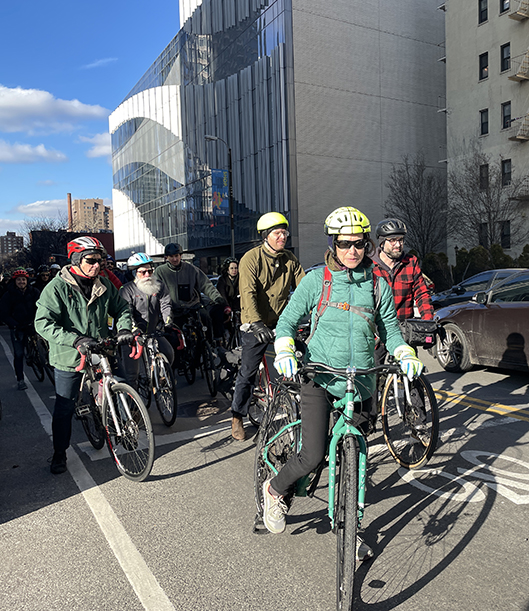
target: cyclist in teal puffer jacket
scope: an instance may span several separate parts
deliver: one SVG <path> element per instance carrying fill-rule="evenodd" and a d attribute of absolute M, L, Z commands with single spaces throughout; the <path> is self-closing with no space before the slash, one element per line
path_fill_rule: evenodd
<path fill-rule="evenodd" d="M 363 213 L 352 207 L 341 207 L 330 214 L 325 221 L 325 231 L 329 238 L 329 249 L 326 254 L 326 266 L 331 271 L 332 281 L 327 307 L 321 308 L 324 269 L 318 269 L 308 274 L 299 285 L 277 323 L 275 347 L 276 353 L 275 366 L 280 374 L 290 377 L 297 372 L 298 364 L 295 355 L 294 339 L 300 321 L 312 310 L 312 332 L 304 358 L 305 362 L 321 362 L 336 368 L 356 367 L 369 368 L 374 366 L 375 331 L 377 326 L 382 340 L 400 363 L 403 370 L 411 379 L 422 371 L 422 363 L 416 358 L 414 350 L 403 341 L 397 321 L 392 291 L 383 279 L 378 279 L 378 287 L 374 286 L 372 261 L 367 255 L 375 249 L 370 237 L 370 222 Z M 302 417 L 302 447 L 300 453 L 291 458 L 276 477 L 264 483 L 264 524 L 271 532 L 278 533 L 284 531 L 286 507 L 282 499 L 296 481 L 316 468 L 323 458 L 326 446 L 330 409 L 333 399 L 345 395 L 345 381 L 322 373 L 313 380 L 302 383 L 301 391 Z M 358 415 L 358 426 L 366 432 L 376 416 L 375 391 L 375 376 L 357 376 L 355 411 Z M 357 540 L 357 556 L 360 561 L 374 556 L 372 551 L 363 541 Z"/>

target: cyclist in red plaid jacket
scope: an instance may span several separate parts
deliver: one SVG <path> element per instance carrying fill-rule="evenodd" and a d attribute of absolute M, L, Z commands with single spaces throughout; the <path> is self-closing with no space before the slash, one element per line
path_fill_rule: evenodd
<path fill-rule="evenodd" d="M 390 218 L 382 221 L 376 226 L 376 236 L 380 244 L 372 258 L 375 266 L 373 271 L 374 275 L 384 278 L 392 289 L 399 322 L 403 322 L 407 319 L 414 318 L 414 302 L 417 306 L 421 318 L 425 320 L 433 320 L 434 312 L 429 293 L 423 277 L 418 260 L 414 255 L 404 253 L 404 243 L 407 230 L 405 223 L 398 219 Z M 385 362 L 386 350 L 381 344 L 375 353 L 377 364 Z"/>

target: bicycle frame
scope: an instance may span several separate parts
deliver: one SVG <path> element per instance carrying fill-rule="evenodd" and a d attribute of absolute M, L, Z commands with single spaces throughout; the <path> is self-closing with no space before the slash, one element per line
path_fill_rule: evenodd
<path fill-rule="evenodd" d="M 354 412 L 354 380 L 356 373 L 356 368 L 348 367 L 346 371 L 347 379 L 346 394 L 344 398 L 334 402 L 334 408 L 342 413 L 332 429 L 328 453 L 329 458 L 328 513 L 331 522 L 331 526 L 334 530 L 335 524 L 334 515 L 337 455 L 337 447 L 341 439 L 348 435 L 352 435 L 356 438 L 359 448 L 358 495 L 358 523 L 362 520 L 365 507 L 365 490 L 367 467 L 367 445 L 364 436 L 352 423 Z"/>

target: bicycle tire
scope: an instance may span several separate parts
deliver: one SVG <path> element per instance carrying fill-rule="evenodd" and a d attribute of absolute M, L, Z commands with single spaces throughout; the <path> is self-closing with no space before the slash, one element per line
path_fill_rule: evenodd
<path fill-rule="evenodd" d="M 50 365 L 49 360 L 49 348 L 47 342 L 41 337 L 37 335 L 37 348 L 39 352 L 40 357 L 43 364 L 44 371 L 46 375 L 52 384 L 55 385 L 54 371 L 54 367 Z"/>
<path fill-rule="evenodd" d="M 281 430 L 289 424 L 299 420 L 299 408 L 297 402 L 288 390 L 282 389 L 276 395 L 265 415 L 257 437 L 254 465 L 254 493 L 258 516 L 262 517 L 264 504 L 263 497 L 263 483 L 268 479 L 272 478 L 276 474 L 268 462 L 279 472 L 289 459 L 299 450 L 301 430 L 300 424 L 285 430 L 275 439 L 271 441 Z M 284 498 L 285 503 L 290 507 L 294 492 Z M 264 452 L 266 446 L 268 463 L 265 461 Z"/>
<path fill-rule="evenodd" d="M 176 384 L 170 364 L 167 358 L 162 354 L 155 355 L 154 368 L 154 395 L 156 404 L 161 417 L 164 424 L 168 427 L 173 425 L 177 415 L 177 399 Z"/>
<path fill-rule="evenodd" d="M 36 339 L 30 338 L 28 345 L 28 360 L 31 367 L 34 373 L 36 378 L 39 382 L 43 382 L 45 373 L 44 370 L 44 366 L 37 346 Z"/>
<path fill-rule="evenodd" d="M 272 392 L 272 388 L 264 367 L 261 363 L 260 365 L 256 381 L 254 386 L 252 398 L 248 410 L 248 415 L 250 420 L 254 426 L 259 427 L 266 411 L 268 410 Z"/>
<path fill-rule="evenodd" d="M 204 341 L 201 352 L 202 359 L 201 364 L 202 370 L 207 383 L 208 389 L 211 397 L 215 397 L 217 394 L 217 380 L 212 349 L 208 341 Z"/>
<path fill-rule="evenodd" d="M 337 478 L 338 486 L 335 495 L 335 531 L 337 538 L 337 611 L 349 611 L 353 609 L 354 593 L 354 583 L 356 563 L 356 548 L 358 517 L 358 459 L 356 441 L 353 435 L 348 435 L 341 442 L 338 449 L 339 463 L 339 473 Z"/>
<path fill-rule="evenodd" d="M 147 354 L 144 350 L 140 363 L 137 382 L 138 392 L 146 408 L 148 409 L 151 403 L 153 386 Z"/>
<path fill-rule="evenodd" d="M 101 415 L 93 396 L 85 383 L 79 394 L 76 409 L 88 407 L 91 413 L 79 416 L 81 423 L 89 441 L 96 450 L 102 449 L 105 443 L 106 433 L 101 420 Z"/>
<path fill-rule="evenodd" d="M 403 413 L 402 408 L 406 403 L 403 382 L 403 375 L 396 374 L 397 378 L 397 394 L 399 401 L 395 400 L 394 376 L 389 376 L 384 389 L 381 404 L 382 424 L 384 437 L 390 452 L 399 465 L 408 469 L 416 469 L 421 467 L 429 461 L 436 449 L 439 433 L 439 412 L 435 394 L 428 380 L 422 374 L 410 383 L 410 393 L 413 405 L 406 406 Z"/>
<path fill-rule="evenodd" d="M 138 393 L 129 385 L 122 383 L 114 383 L 109 390 L 116 413 L 116 418 L 122 433 L 120 434 L 115 424 L 108 398 L 105 393 L 103 407 L 103 425 L 106 431 L 107 444 L 119 472 L 127 478 L 134 481 L 142 481 L 148 477 L 153 466 L 155 446 L 152 425 L 148 413 Z M 132 418 L 128 418 L 124 404 L 128 405 Z"/>

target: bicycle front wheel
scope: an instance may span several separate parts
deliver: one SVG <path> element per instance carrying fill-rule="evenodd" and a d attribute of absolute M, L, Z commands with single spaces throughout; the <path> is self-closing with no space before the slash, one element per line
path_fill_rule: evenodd
<path fill-rule="evenodd" d="M 249 406 L 248 415 L 250 420 L 254 426 L 259 427 L 263 419 L 264 414 L 268 409 L 272 394 L 272 389 L 271 384 L 266 372 L 264 365 L 261 362 L 253 392 L 253 395 Z"/>
<path fill-rule="evenodd" d="M 358 517 L 358 465 L 356 441 L 353 436 L 346 436 L 340 444 L 338 451 L 339 461 L 339 473 L 337 490 L 335 494 L 335 532 L 337 536 L 337 611 L 349 611 L 353 609 L 355 568 L 356 562 L 356 548 Z"/>
<path fill-rule="evenodd" d="M 291 457 L 300 450 L 300 424 L 289 427 L 289 425 L 299 420 L 299 407 L 292 393 L 285 389 L 279 391 L 266 412 L 260 427 L 257 439 L 254 467 L 254 487 L 255 499 L 258 515 L 262 517 L 264 504 L 263 497 L 263 483 L 277 474 Z M 284 499 L 288 507 L 292 503 L 293 493 Z"/>
<path fill-rule="evenodd" d="M 150 407 L 152 395 L 152 383 L 150 367 L 146 352 L 144 352 L 140 360 L 138 378 L 137 382 L 138 388 L 138 392 L 146 408 Z"/>
<path fill-rule="evenodd" d="M 174 424 L 177 414 L 177 398 L 176 385 L 173 373 L 168 360 L 164 355 L 160 354 L 155 357 L 154 366 L 154 395 L 157 407 L 159 411 L 164 424 L 169 427 Z"/>
<path fill-rule="evenodd" d="M 432 456 L 437 445 L 439 432 L 439 415 L 437 401 L 433 390 L 427 379 L 422 374 L 410 383 L 410 392 L 411 404 L 407 403 L 404 386 L 403 375 L 395 374 L 389 377 L 383 392 L 381 410 L 384 437 L 391 454 L 399 464 L 405 468 L 414 469 L 422 467 Z"/>
<path fill-rule="evenodd" d="M 216 371 L 215 369 L 213 352 L 211 346 L 208 341 L 204 341 L 202 349 L 202 361 L 201 365 L 211 397 L 215 397 L 217 393 L 217 384 Z"/>
<path fill-rule="evenodd" d="M 109 388 L 111 404 L 105 394 L 103 409 L 103 425 L 106 431 L 108 448 L 115 462 L 118 471 L 127 478 L 136 481 L 143 481 L 150 473 L 154 460 L 154 438 L 151 422 L 147 410 L 137 392 L 127 384 L 115 383 Z"/>

